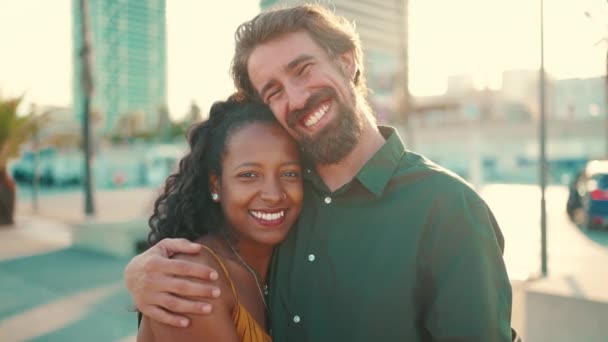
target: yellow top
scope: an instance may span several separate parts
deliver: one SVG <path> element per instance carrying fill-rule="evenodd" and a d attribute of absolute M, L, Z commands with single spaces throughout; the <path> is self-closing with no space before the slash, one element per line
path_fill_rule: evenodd
<path fill-rule="evenodd" d="M 248 310 L 239 302 L 237 291 L 228 271 L 222 260 L 213 250 L 208 247 L 203 245 L 203 247 L 213 255 L 220 265 L 227 277 L 236 300 L 236 305 L 233 314 L 233 321 L 238 335 L 242 342 L 272 342 L 272 338 L 268 335 L 263 327 L 259 325 L 257 321 L 252 316 Z"/>

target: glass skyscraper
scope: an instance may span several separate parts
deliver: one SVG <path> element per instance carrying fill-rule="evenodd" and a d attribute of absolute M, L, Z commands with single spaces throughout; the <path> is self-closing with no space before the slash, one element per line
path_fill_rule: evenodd
<path fill-rule="evenodd" d="M 92 65 L 94 92 L 91 108 L 99 122 L 93 126 L 95 130 L 104 133 L 116 131 L 121 116 L 130 115 L 137 117 L 138 130 L 148 130 L 157 128 L 160 107 L 167 103 L 166 70 L 166 31 L 165 0 L 88 0 L 89 12 L 89 26 L 92 49 Z M 81 119 L 83 111 L 83 99 L 81 85 L 81 62 L 80 58 L 81 40 L 81 13 L 79 0 L 72 0 L 73 24 L 73 57 L 74 63 L 73 86 L 73 107 L 77 118 Z"/>

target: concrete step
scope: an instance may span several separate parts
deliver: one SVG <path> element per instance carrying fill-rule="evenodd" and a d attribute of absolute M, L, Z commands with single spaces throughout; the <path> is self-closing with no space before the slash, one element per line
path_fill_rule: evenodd
<path fill-rule="evenodd" d="M 110 221 L 97 218 L 88 219 L 78 222 L 62 223 L 52 219 L 35 216 L 18 216 L 14 227 L 6 229 L 6 235 L 10 229 L 11 237 L 2 238 L 5 244 L 15 245 L 18 240 L 28 240 L 26 245 L 22 242 L 17 244 L 22 252 L 12 250 L 7 255 L 12 257 L 31 254 L 39 251 L 44 251 L 72 246 L 92 250 L 119 257 L 128 257 L 136 255 L 138 243 L 146 240 L 148 231 L 147 224 L 147 218 L 143 217 L 114 221 Z M 2 252 L 0 252 L 0 260 L 2 257 Z M 39 246 L 34 249 L 34 245 Z M 8 246 L 2 250 L 7 250 Z"/>
<path fill-rule="evenodd" d="M 129 220 L 117 222 L 105 222 L 97 220 L 90 220 L 73 224 L 72 235 L 73 246 L 89 249 L 108 254 L 121 257 L 129 257 L 135 255 L 138 251 L 138 243 L 145 241 L 148 233 L 147 218 L 138 218 Z"/>
<path fill-rule="evenodd" d="M 525 320 L 526 340 L 537 342 L 565 342 L 569 341 L 608 342 L 608 287 L 606 287 L 606 273 L 602 276 L 586 274 L 573 275 L 547 278 L 530 283 L 525 290 Z"/>

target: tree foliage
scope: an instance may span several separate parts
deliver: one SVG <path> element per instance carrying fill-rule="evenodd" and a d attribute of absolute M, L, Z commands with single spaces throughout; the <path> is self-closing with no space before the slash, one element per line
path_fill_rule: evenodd
<path fill-rule="evenodd" d="M 23 116 L 18 116 L 17 109 L 23 97 L 17 98 L 10 98 L 6 99 L 0 98 L 0 169 L 5 169 L 10 159 L 19 156 L 20 147 L 23 143 L 27 142 L 30 137 L 37 131 L 44 121 L 44 116 L 37 116 L 33 113 Z"/>

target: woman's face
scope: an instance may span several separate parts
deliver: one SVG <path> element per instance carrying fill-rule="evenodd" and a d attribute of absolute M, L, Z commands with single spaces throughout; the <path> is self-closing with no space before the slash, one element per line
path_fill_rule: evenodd
<path fill-rule="evenodd" d="M 285 130 L 280 125 L 273 123 L 250 123 L 232 132 L 228 139 L 222 164 L 221 179 L 211 176 L 211 186 L 219 195 L 219 199 L 228 226 L 240 242 L 245 242 L 272 245 L 280 243 L 285 237 L 299 215 L 302 203 L 303 194 L 299 151 L 296 144 Z"/>

